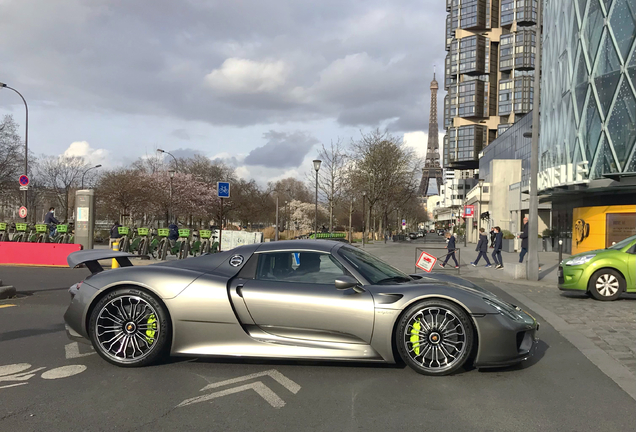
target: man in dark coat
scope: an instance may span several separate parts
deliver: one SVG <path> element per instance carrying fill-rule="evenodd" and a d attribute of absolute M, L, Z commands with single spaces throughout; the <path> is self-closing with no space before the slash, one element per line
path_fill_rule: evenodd
<path fill-rule="evenodd" d="M 49 208 L 49 212 L 45 215 L 44 222 L 49 227 L 50 235 L 50 236 L 54 236 L 56 229 L 56 225 L 60 224 L 60 222 L 55 218 L 54 211 L 54 207 Z"/>
<path fill-rule="evenodd" d="M 476 260 L 473 262 L 471 262 L 471 265 L 476 266 L 482 257 L 486 260 L 486 268 L 490 268 L 491 266 L 490 262 L 487 255 L 488 245 L 488 238 L 486 234 L 484 228 L 480 228 L 480 234 L 476 249 L 479 253 Z"/>
<path fill-rule="evenodd" d="M 456 258 L 455 254 L 456 246 L 455 237 L 451 234 L 447 232 L 445 235 L 447 239 L 448 243 L 446 247 L 448 251 L 444 263 L 439 264 L 443 269 L 451 257 L 455 263 L 455 268 L 459 268 L 459 264 Z"/>
<path fill-rule="evenodd" d="M 492 254 L 492 257 L 496 265 L 496 269 L 503 269 L 503 263 L 501 253 L 503 242 L 503 235 L 500 227 L 496 226 L 494 230 L 496 234 L 494 246 L 494 250 Z"/>
<path fill-rule="evenodd" d="M 521 245 L 521 249 L 519 257 L 519 263 L 522 263 L 524 258 L 527 253 L 528 245 L 528 217 L 526 216 L 523 220 L 524 223 L 523 230 L 519 237 L 520 238 L 522 239 Z"/>

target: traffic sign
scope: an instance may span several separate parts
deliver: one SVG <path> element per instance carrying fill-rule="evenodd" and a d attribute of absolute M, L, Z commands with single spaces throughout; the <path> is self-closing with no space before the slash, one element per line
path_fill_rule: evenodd
<path fill-rule="evenodd" d="M 228 182 L 217 182 L 217 196 L 220 198 L 229 198 L 230 196 L 230 183 Z"/>
<path fill-rule="evenodd" d="M 415 266 L 427 272 L 431 272 L 437 260 L 436 257 L 424 251 L 423 251 L 418 259 Z"/>
<path fill-rule="evenodd" d="M 406 224 L 406 220 L 404 219 L 402 219 L 402 226 L 405 226 Z"/>
<path fill-rule="evenodd" d="M 474 216 L 474 206 L 472 205 L 466 205 L 464 211 L 464 218 L 473 218 Z"/>
<path fill-rule="evenodd" d="M 29 184 L 29 179 L 27 175 L 21 175 L 19 178 L 19 182 L 21 186 L 28 186 Z"/>
<path fill-rule="evenodd" d="M 24 191 L 29 189 L 29 186 L 27 185 L 25 186 L 20 186 L 20 191 Z"/>
<path fill-rule="evenodd" d="M 19 217 L 25 219 L 27 215 L 27 208 L 25 206 L 21 206 L 19 210 Z"/>

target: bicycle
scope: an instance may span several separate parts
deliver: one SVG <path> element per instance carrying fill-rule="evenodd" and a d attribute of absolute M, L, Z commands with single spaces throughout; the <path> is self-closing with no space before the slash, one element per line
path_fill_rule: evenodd
<path fill-rule="evenodd" d="M 36 224 L 35 227 L 36 234 L 35 241 L 37 243 L 48 243 L 49 241 L 49 226 L 46 224 Z"/>
<path fill-rule="evenodd" d="M 168 252 L 170 242 L 168 238 L 170 230 L 166 228 L 161 228 L 157 230 L 157 234 L 161 239 L 157 247 L 157 258 L 160 260 L 165 260 Z"/>
<path fill-rule="evenodd" d="M 73 242 L 73 236 L 69 231 L 70 226 L 66 224 L 61 224 L 56 226 L 57 235 L 51 239 L 52 242 L 62 244 L 67 244 Z"/>
<path fill-rule="evenodd" d="M 219 244 L 215 240 L 218 236 L 212 236 L 212 230 L 200 230 L 199 233 L 201 241 L 200 248 L 201 254 L 216 253 L 218 252 L 218 248 Z"/>
<path fill-rule="evenodd" d="M 0 223 L 0 242 L 8 242 L 9 240 L 8 224 L 6 223 Z"/>
<path fill-rule="evenodd" d="M 12 242 L 24 242 L 27 235 L 26 231 L 28 226 L 26 223 L 15 223 L 13 226 L 13 233 L 11 239 Z"/>
<path fill-rule="evenodd" d="M 138 244 L 136 245 L 136 249 L 138 256 L 146 255 L 148 254 L 150 239 L 149 234 L 151 229 L 143 227 L 141 227 L 136 230 L 138 235 L 135 241 L 138 240 Z"/>
<path fill-rule="evenodd" d="M 121 226 L 119 227 L 118 228 L 118 234 L 122 236 L 119 239 L 119 251 L 125 252 L 129 252 L 130 240 L 129 234 L 130 232 L 130 228 Z"/>
<path fill-rule="evenodd" d="M 188 257 L 190 248 L 190 239 L 191 229 L 178 229 L 179 237 L 174 246 L 171 252 L 173 255 L 177 255 L 178 259 L 184 259 Z"/>
<path fill-rule="evenodd" d="M 23 241 L 31 243 L 35 243 L 39 235 L 39 234 L 36 230 L 36 225 L 32 223 L 27 226 L 29 226 L 29 230 L 27 235 Z"/>

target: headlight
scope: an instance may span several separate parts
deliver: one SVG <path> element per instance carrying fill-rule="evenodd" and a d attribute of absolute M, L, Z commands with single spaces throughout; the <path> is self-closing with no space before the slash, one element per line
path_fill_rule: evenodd
<path fill-rule="evenodd" d="M 565 265 L 573 266 L 576 265 L 580 265 L 584 264 L 588 262 L 596 256 L 595 254 L 589 254 L 591 255 L 580 256 L 569 260 L 565 262 Z"/>
<path fill-rule="evenodd" d="M 491 299 L 487 298 L 483 298 L 484 301 L 495 309 L 501 314 L 505 316 L 510 319 L 517 321 L 523 321 L 523 317 L 518 314 L 515 309 L 501 302 Z"/>

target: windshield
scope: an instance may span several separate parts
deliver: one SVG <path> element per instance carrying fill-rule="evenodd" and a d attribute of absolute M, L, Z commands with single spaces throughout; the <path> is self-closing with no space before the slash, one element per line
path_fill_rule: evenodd
<path fill-rule="evenodd" d="M 389 283 L 404 282 L 412 280 L 409 276 L 372 255 L 368 253 L 352 247 L 345 246 L 340 249 L 339 254 L 355 267 L 362 276 L 373 284 L 384 283 Z"/>
<path fill-rule="evenodd" d="M 618 250 L 622 249 L 627 246 L 636 239 L 636 236 L 632 236 L 625 239 L 607 248 L 609 249 Z"/>

